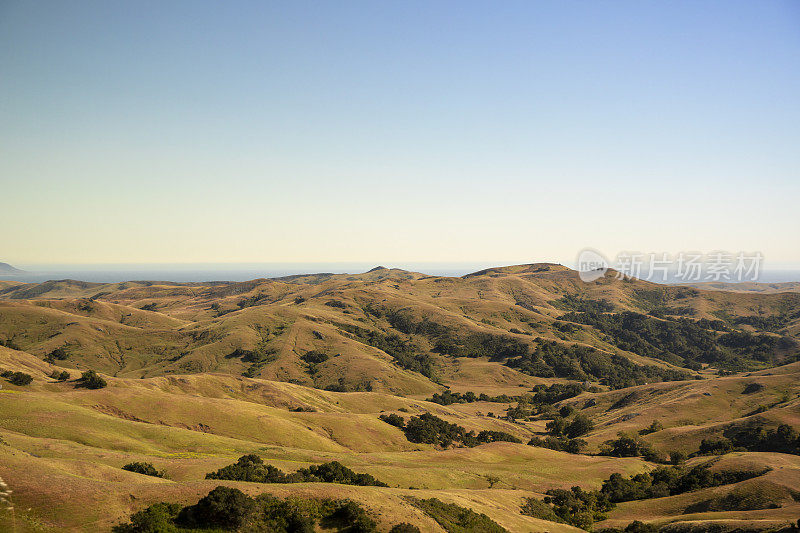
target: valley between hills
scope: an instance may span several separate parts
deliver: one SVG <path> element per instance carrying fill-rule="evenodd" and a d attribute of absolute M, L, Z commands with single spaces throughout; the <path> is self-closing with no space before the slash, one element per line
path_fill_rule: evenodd
<path fill-rule="evenodd" d="M 27 283 L 0 280 L 0 531 L 380 531 L 409 532 L 552 531 L 795 531 L 800 513 L 800 298 L 795 286 L 663 286 L 610 272 L 595 282 L 583 283 L 574 270 L 555 264 L 539 263 L 488 269 L 461 277 L 444 277 L 379 267 L 362 274 L 313 274 L 238 282 L 183 283 L 142 281 L 103 284 L 68 280 Z"/>

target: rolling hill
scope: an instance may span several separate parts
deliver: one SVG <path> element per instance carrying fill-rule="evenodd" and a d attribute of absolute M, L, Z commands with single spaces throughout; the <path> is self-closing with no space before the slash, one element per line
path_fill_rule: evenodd
<path fill-rule="evenodd" d="M 800 293 L 726 290 L 660 285 L 610 274 L 592 283 L 583 283 L 574 271 L 560 265 L 541 263 L 492 268 L 455 279 L 380 267 L 361 274 L 314 274 L 239 282 L 183 283 L 144 281 L 105 284 L 66 280 L 33 283 L 0 282 L 0 367 L 5 375 L 0 393 L 0 478 L 11 487 L 14 513 L 0 511 L 0 526 L 23 531 L 106 530 L 159 500 L 191 505 L 219 484 L 253 495 L 268 493 L 278 497 L 351 499 L 371 513 L 381 532 L 400 522 L 412 522 L 423 531 L 464 531 L 417 501 L 433 498 L 481 513 L 507 531 L 567 531 L 584 522 L 528 508 L 550 491 L 578 486 L 597 491 L 614 472 L 629 477 L 663 468 L 699 472 L 754 472 L 717 486 L 707 479 L 691 490 L 620 502 L 593 517 L 594 528 L 623 527 L 638 519 L 675 532 L 715 523 L 721 528 L 781 528 L 800 517 L 800 460 L 791 446 L 777 449 L 768 442 L 777 427 L 800 428 Z M 389 487 L 318 482 L 270 483 L 204 479 L 206 475 L 248 454 L 288 473 L 332 461 L 373 476 Z M 130 462 L 147 462 L 166 472 L 162 479 L 120 469 Z M 89 369 L 98 372 L 108 386 L 91 390 L 78 378 Z M 575 438 L 569 436 L 578 418 L 591 421 Z M 619 453 L 621 431 L 636 443 Z M 14 372 L 31 376 L 30 383 L 15 382 Z M 399 427 L 379 417 L 402 417 Z M 575 450 L 560 449 L 572 439 Z"/>

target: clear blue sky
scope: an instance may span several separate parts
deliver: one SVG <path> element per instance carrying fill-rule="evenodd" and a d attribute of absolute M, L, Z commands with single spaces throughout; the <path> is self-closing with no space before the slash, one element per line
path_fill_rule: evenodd
<path fill-rule="evenodd" d="M 585 245 L 606 251 L 760 250 L 771 264 L 800 264 L 800 1 L 577 2 L 21 2 L 0 0 L 0 261 L 23 263 L 294 261 L 569 261 Z"/>

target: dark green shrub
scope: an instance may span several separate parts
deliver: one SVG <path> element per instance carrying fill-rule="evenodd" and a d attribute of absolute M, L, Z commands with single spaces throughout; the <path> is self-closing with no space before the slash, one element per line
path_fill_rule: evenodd
<path fill-rule="evenodd" d="M 528 443 L 531 446 L 542 447 L 558 451 L 563 451 L 569 453 L 578 454 L 582 448 L 586 446 L 586 441 L 579 439 L 567 439 L 550 436 L 548 436 L 543 439 L 539 437 L 532 437 Z"/>
<path fill-rule="evenodd" d="M 563 523 L 563 520 L 557 515 L 556 515 L 551 506 L 536 498 L 525 498 L 524 503 L 520 510 L 521 514 L 544 520 Z"/>
<path fill-rule="evenodd" d="M 671 451 L 670 454 L 670 462 L 674 465 L 680 465 L 685 461 L 687 457 L 685 453 L 681 451 Z"/>
<path fill-rule="evenodd" d="M 637 474 L 627 478 L 618 473 L 612 474 L 603 484 L 601 491 L 613 503 L 669 496 L 706 488 L 736 483 L 744 480 L 763 475 L 767 471 L 735 471 L 731 470 L 711 472 L 707 465 L 699 465 L 687 470 L 679 467 L 661 467 L 646 473 Z"/>
<path fill-rule="evenodd" d="M 58 347 L 53 350 L 48 354 L 47 358 L 54 360 L 65 360 L 68 358 L 68 354 L 63 347 Z"/>
<path fill-rule="evenodd" d="M 106 381 L 101 377 L 93 370 L 88 370 L 83 372 L 81 376 L 76 383 L 76 387 L 82 387 L 90 389 L 98 389 L 106 387 L 107 385 Z"/>
<path fill-rule="evenodd" d="M 418 443 L 437 444 L 443 447 L 448 447 L 455 441 L 462 441 L 464 433 L 464 428 L 446 421 L 429 413 L 424 413 L 418 416 L 412 416 L 407 423 L 404 430 L 407 439 L 412 442 Z"/>
<path fill-rule="evenodd" d="M 146 509 L 134 513 L 130 518 L 130 523 L 118 525 L 112 528 L 112 533 L 177 533 L 179 529 L 175 526 L 174 521 L 181 509 L 181 505 L 161 502 L 152 505 Z"/>
<path fill-rule="evenodd" d="M 358 503 L 351 501 L 344 501 L 334 512 L 331 516 L 331 521 L 350 526 L 344 530 L 354 533 L 373 533 L 377 531 L 377 523 L 369 515 Z"/>
<path fill-rule="evenodd" d="M 571 416 L 574 412 L 575 410 L 573 406 L 569 405 L 563 405 L 559 410 L 559 415 L 563 418 L 567 418 Z"/>
<path fill-rule="evenodd" d="M 58 381 L 66 381 L 70 379 L 70 373 L 67 371 L 62 371 L 54 370 L 50 375 L 51 378 Z"/>
<path fill-rule="evenodd" d="M 313 465 L 305 469 L 301 469 L 291 477 L 299 476 L 302 481 L 320 481 L 328 483 L 335 483 L 351 485 L 387 487 L 388 485 L 376 479 L 369 474 L 363 473 L 357 473 L 341 464 L 337 460 L 319 465 Z"/>
<path fill-rule="evenodd" d="M 656 533 L 660 530 L 656 525 L 643 522 L 636 520 L 631 523 L 624 529 L 625 533 Z"/>
<path fill-rule="evenodd" d="M 326 361 L 330 358 L 327 354 L 321 352 L 313 351 L 309 351 L 304 354 L 301 358 L 302 360 L 311 365 L 322 363 Z"/>
<path fill-rule="evenodd" d="M 400 523 L 395 525 L 390 529 L 389 533 L 420 533 L 420 529 L 416 526 L 409 523 Z"/>
<path fill-rule="evenodd" d="M 183 508 L 179 514 L 176 521 L 181 525 L 192 527 L 217 527 L 225 529 L 237 529 L 243 525 L 246 517 L 253 509 L 255 504 L 253 500 L 238 489 L 222 486 L 218 486 L 196 504 L 192 506 Z"/>
<path fill-rule="evenodd" d="M 241 456 L 234 464 L 221 468 L 215 472 L 207 473 L 205 479 L 230 480 L 266 483 L 282 483 L 287 482 L 285 473 L 273 466 L 265 464 L 259 456 L 252 454 Z"/>
<path fill-rule="evenodd" d="M 140 474 L 145 475 L 162 478 L 166 477 L 165 476 L 165 472 L 157 470 L 151 463 L 143 462 L 133 462 L 125 465 L 121 468 L 124 470 Z"/>
<path fill-rule="evenodd" d="M 572 422 L 567 425 L 564 430 L 564 433 L 568 438 L 573 439 L 584 435 L 592 430 L 594 426 L 590 419 L 581 413 L 574 418 Z"/>
<path fill-rule="evenodd" d="M 733 443 L 728 438 L 723 438 L 719 439 L 703 439 L 701 442 L 699 451 L 696 453 L 699 455 L 722 455 L 734 451 Z"/>
<path fill-rule="evenodd" d="M 392 413 L 390 414 L 380 414 L 379 419 L 389 424 L 399 428 L 404 428 L 405 424 L 405 419 L 397 414 Z"/>
<path fill-rule="evenodd" d="M 606 441 L 601 449 L 601 455 L 620 457 L 652 456 L 654 453 L 649 444 L 637 438 L 624 433 L 618 433 L 618 439 Z"/>
<path fill-rule="evenodd" d="M 14 340 L 8 339 L 6 340 L 0 339 L 0 346 L 4 346 L 11 349 L 19 351 L 22 351 L 22 348 L 13 341 Z"/>
<path fill-rule="evenodd" d="M 431 398 L 427 398 L 426 401 L 430 401 L 442 405 L 451 405 L 457 403 L 470 403 L 480 401 L 503 403 L 510 403 L 514 401 L 518 401 L 520 397 L 514 397 L 506 395 L 490 396 L 484 393 L 478 394 L 471 391 L 464 393 L 453 392 L 449 390 L 446 390 L 441 393 L 434 393 Z"/>
<path fill-rule="evenodd" d="M 559 416 L 558 416 L 546 424 L 546 429 L 551 436 L 555 437 L 559 437 L 563 436 L 567 423 L 565 419 Z"/>
<path fill-rule="evenodd" d="M 449 533 L 509 533 L 505 529 L 483 513 L 479 514 L 470 509 L 453 504 L 445 503 L 435 498 L 427 499 L 408 498 L 408 501 L 436 520 L 442 528 Z"/>
<path fill-rule="evenodd" d="M 552 506 L 553 512 L 563 521 L 573 526 L 589 530 L 594 522 L 605 519 L 605 513 L 611 510 L 614 506 L 605 495 L 597 491 L 586 491 L 576 486 L 570 490 L 558 489 L 548 490 L 544 499 L 544 503 Z"/>
<path fill-rule="evenodd" d="M 24 386 L 29 384 L 33 381 L 33 377 L 29 374 L 22 372 L 14 372 L 7 378 L 11 383 L 18 386 Z"/>
<path fill-rule="evenodd" d="M 318 524 L 326 530 L 334 529 L 338 531 L 354 533 L 376 533 L 376 524 L 367 511 L 357 503 L 349 500 L 336 501 L 328 499 L 277 498 L 265 493 L 253 499 L 236 489 L 225 487 L 217 487 L 195 505 L 183 507 L 177 504 L 158 503 L 132 515 L 129 523 L 115 526 L 113 533 L 180 533 L 199 530 L 224 531 L 237 529 L 247 531 L 261 531 L 273 533 L 314 533 Z"/>
<path fill-rule="evenodd" d="M 265 464 L 259 456 L 251 454 L 240 457 L 236 463 L 222 468 L 214 472 L 206 474 L 206 479 L 230 480 L 264 483 L 326 482 L 353 485 L 386 487 L 386 484 L 365 473 L 357 473 L 336 461 L 301 469 L 294 473 L 288 474 L 271 465 Z"/>
<path fill-rule="evenodd" d="M 755 421 L 740 427 L 735 426 L 725 430 L 724 435 L 729 439 L 733 446 L 751 451 L 772 452 L 795 454 L 800 454 L 800 434 L 793 428 L 786 424 L 781 424 L 773 429 L 767 429 L 763 422 Z"/>
<path fill-rule="evenodd" d="M 646 428 L 639 430 L 639 435 L 645 435 L 653 433 L 660 431 L 664 429 L 663 425 L 660 421 L 656 420 L 651 423 L 651 425 Z"/>
<path fill-rule="evenodd" d="M 741 394 L 751 394 L 763 391 L 766 387 L 762 384 L 753 382 L 746 385 Z"/>

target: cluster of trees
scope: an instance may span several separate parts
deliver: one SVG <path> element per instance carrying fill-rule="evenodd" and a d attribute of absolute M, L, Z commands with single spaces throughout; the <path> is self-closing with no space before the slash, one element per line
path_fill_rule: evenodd
<path fill-rule="evenodd" d="M 607 441 L 601 446 L 600 455 L 616 457 L 640 457 L 652 462 L 666 462 L 666 458 L 647 443 L 635 436 L 620 431 L 617 438 Z"/>
<path fill-rule="evenodd" d="M 615 507 L 616 503 L 674 495 L 705 488 L 735 483 L 762 475 L 765 471 L 758 472 L 748 471 L 725 471 L 711 472 L 707 465 L 700 465 L 687 470 L 679 467 L 661 467 L 650 472 L 627 477 L 615 472 L 604 482 L 600 490 L 585 491 L 579 487 L 574 487 L 570 490 L 556 489 L 547 491 L 545 499 L 527 498 L 521 509 L 522 514 L 556 522 L 566 523 L 587 530 L 591 529 L 593 523 L 606 518 L 606 513 Z M 625 531 L 644 532 L 652 530 L 643 525 L 637 526 L 632 524 Z"/>
<path fill-rule="evenodd" d="M 57 360 L 62 361 L 68 359 L 69 355 L 64 347 L 58 347 L 53 350 L 45 356 L 44 360 L 47 362 L 52 363 Z"/>
<path fill-rule="evenodd" d="M 75 386 L 93 389 L 103 388 L 107 385 L 106 381 L 93 370 L 86 370 L 76 382 Z M 33 376 L 23 372 L 0 371 L 0 377 L 6 378 L 14 385 L 22 386 L 30 384 L 33 380 Z M 58 381 L 67 381 L 70 377 L 70 373 L 67 371 L 54 370 L 49 376 Z"/>
<path fill-rule="evenodd" d="M 424 413 L 418 416 L 412 416 L 406 424 L 404 417 L 393 414 L 379 416 L 380 419 L 403 430 L 406 437 L 410 442 L 433 444 L 446 448 L 454 444 L 460 444 L 464 446 L 471 447 L 486 443 L 500 441 L 522 443 L 520 439 L 506 432 L 501 431 L 483 430 L 476 434 L 474 431 L 467 431 L 464 427 L 449 422 L 429 413 Z"/>
<path fill-rule="evenodd" d="M 4 370 L 0 372 L 0 377 L 7 379 L 11 383 L 18 386 L 24 386 L 29 384 L 33 381 L 33 377 L 29 374 L 22 372 L 15 372 Z"/>
<path fill-rule="evenodd" d="M 503 403 L 510 403 L 514 401 L 518 401 L 520 397 L 513 397 L 506 395 L 490 396 L 484 393 L 476 394 L 470 390 L 463 394 L 456 392 L 452 392 L 448 389 L 441 393 L 434 393 L 431 398 L 426 400 L 442 405 L 449 405 L 459 403 L 471 403 L 479 401 Z"/>
<path fill-rule="evenodd" d="M 485 333 L 469 333 L 461 336 L 452 328 L 433 321 L 426 317 L 417 319 L 410 311 L 402 309 L 390 309 L 369 305 L 365 307 L 365 312 L 373 316 L 385 318 L 392 328 L 408 335 L 419 335 L 429 338 L 434 346 L 433 352 L 456 357 L 488 357 L 494 360 L 500 360 L 529 352 L 529 345 L 510 336 Z"/>
<path fill-rule="evenodd" d="M 403 309 L 383 309 L 372 306 L 368 308 L 368 312 L 374 316 L 385 318 L 390 325 L 395 329 L 403 333 L 411 335 L 420 335 L 428 337 L 437 337 L 449 335 L 450 330 L 448 327 L 433 321 L 426 317 L 420 319 L 416 319 L 411 312 Z"/>
<path fill-rule="evenodd" d="M 660 431 L 664 429 L 663 425 L 659 420 L 654 420 L 648 427 L 643 429 L 639 430 L 639 435 L 646 435 Z"/>
<path fill-rule="evenodd" d="M 637 306 L 652 316 L 659 317 L 663 317 L 667 315 L 678 315 L 693 316 L 696 312 L 692 307 L 686 306 L 678 306 L 670 305 L 674 300 L 683 299 L 689 296 L 696 296 L 697 292 L 692 289 L 680 289 L 673 295 L 668 289 L 638 289 L 634 291 L 634 301 Z"/>
<path fill-rule="evenodd" d="M 599 381 L 614 389 L 657 381 L 685 380 L 691 377 L 690 373 L 648 365 L 637 365 L 620 355 L 606 353 L 586 346 L 568 345 L 536 338 L 537 348 L 532 351 L 529 343 L 508 335 L 500 335 L 480 332 L 460 334 L 452 328 L 425 318 L 417 318 L 407 310 L 394 310 L 368 305 L 364 308 L 368 314 L 386 319 L 393 328 L 402 333 L 427 337 L 433 345 L 433 352 L 454 357 L 486 357 L 535 376 L 544 377 L 559 377 L 580 381 Z M 562 319 L 588 324 L 606 333 L 620 348 L 660 358 L 676 364 L 700 369 L 698 361 L 707 350 L 718 349 L 715 334 L 686 319 L 663 321 L 635 313 L 606 314 L 614 308 L 609 302 L 568 295 L 556 301 L 561 308 L 571 310 Z M 360 340 L 389 354 L 403 367 L 431 377 L 433 370 L 432 360 L 415 345 L 396 334 L 388 334 L 352 325 L 340 325 L 341 328 L 355 335 Z M 663 344 L 666 348 L 655 348 Z"/>
<path fill-rule="evenodd" d="M 596 490 L 586 491 L 576 486 L 570 490 L 558 489 L 547 490 L 545 499 L 527 498 L 521 509 L 521 513 L 533 517 L 556 522 L 566 523 L 584 529 L 589 530 L 594 522 L 606 519 L 606 513 L 616 506 L 602 493 Z"/>
<path fill-rule="evenodd" d="M 592 430 L 594 426 L 590 419 L 586 416 L 582 414 L 578 414 L 571 421 L 563 417 L 559 416 L 547 423 L 546 428 L 549 434 L 554 437 L 565 437 L 569 439 L 574 439 L 584 435 Z"/>
<path fill-rule="evenodd" d="M 99 389 L 107 386 L 107 382 L 93 370 L 88 370 L 83 372 L 80 378 L 76 382 L 76 389 L 81 387 L 91 389 Z"/>
<path fill-rule="evenodd" d="M 410 503 L 420 509 L 435 520 L 448 532 L 469 533 L 507 533 L 509 532 L 484 513 L 477 513 L 470 509 L 451 503 L 445 503 L 435 498 L 428 499 L 406 498 Z"/>
<path fill-rule="evenodd" d="M 800 435 L 797 430 L 786 424 L 781 424 L 777 428 L 767 429 L 762 421 L 738 427 L 735 426 L 725 430 L 723 439 L 703 439 L 696 455 L 719 455 L 735 451 L 749 451 L 776 452 L 800 455 Z"/>
<path fill-rule="evenodd" d="M 548 303 L 559 309 L 570 311 L 587 312 L 604 313 L 613 311 L 615 309 L 614 305 L 604 298 L 599 300 L 588 298 L 584 295 L 570 294 L 566 294 L 559 298 Z"/>
<path fill-rule="evenodd" d="M 403 417 L 393 413 L 389 414 L 380 414 L 379 419 L 389 424 L 399 428 L 405 428 L 405 420 Z"/>
<path fill-rule="evenodd" d="M 698 370 L 702 363 L 712 364 L 720 368 L 739 371 L 751 369 L 764 364 L 778 364 L 776 350 L 790 348 L 795 344 L 788 338 L 782 339 L 769 335 L 758 335 L 737 331 L 719 333 L 719 327 L 709 321 L 697 321 L 685 318 L 668 318 L 659 319 L 633 312 L 607 314 L 590 311 L 580 312 L 573 311 L 561 316 L 561 320 L 566 320 L 591 326 L 603 333 L 620 349 L 663 360 L 672 364 Z"/>
<path fill-rule="evenodd" d="M 576 383 L 565 383 L 567 384 L 537 385 L 531 390 L 532 394 L 525 394 L 517 398 L 517 405 L 508 409 L 507 414 L 510 418 L 519 419 L 527 419 L 535 415 L 543 419 L 560 416 L 566 418 L 574 412 L 574 407 L 567 405 L 557 410 L 553 404 L 576 396 L 585 390 L 595 390 L 594 386 L 587 389 L 584 385 Z"/>
<path fill-rule="evenodd" d="M 343 376 L 338 378 L 337 382 L 329 384 L 324 387 L 324 390 L 334 392 L 370 392 L 373 390 L 373 386 L 372 382 L 365 379 L 355 383 L 348 383 L 346 379 Z"/>
<path fill-rule="evenodd" d="M 0 346 L 4 346 L 11 349 L 20 351 L 23 349 L 18 345 L 11 339 L 0 339 Z"/>
<path fill-rule="evenodd" d="M 82 387 L 92 389 L 98 389 L 107 386 L 107 382 L 93 370 L 86 370 L 76 382 L 76 387 Z M 0 371 L 0 377 L 6 378 L 14 385 L 22 386 L 30 384 L 33 380 L 33 376 L 24 372 Z M 67 381 L 70 377 L 70 373 L 67 371 L 54 370 L 49 376 L 58 381 Z"/>
<path fill-rule="evenodd" d="M 336 461 L 308 467 L 293 473 L 287 474 L 272 465 L 265 464 L 259 456 L 252 454 L 241 456 L 234 464 L 221 468 L 215 472 L 206 474 L 206 479 L 229 480 L 265 483 L 286 483 L 317 482 L 334 483 L 351 485 L 387 487 L 388 485 L 365 473 L 357 473 Z"/>
<path fill-rule="evenodd" d="M 696 466 L 690 469 L 679 467 L 659 467 L 652 471 L 625 477 L 618 473 L 613 474 L 603 482 L 601 491 L 611 502 L 615 503 L 676 495 L 709 487 L 713 487 L 735 483 L 765 474 L 769 470 L 761 471 L 739 471 L 731 470 L 712 472 L 706 464 Z"/>
<path fill-rule="evenodd" d="M 249 350 L 241 348 L 237 348 L 225 357 L 228 358 L 240 358 L 242 362 L 249 363 L 248 368 L 241 374 L 245 377 L 255 378 L 263 367 L 267 364 L 277 359 L 276 350 L 268 345 L 268 340 L 265 336 L 257 344 L 254 350 Z"/>
<path fill-rule="evenodd" d="M 322 363 L 328 360 L 330 356 L 322 352 L 316 351 L 308 351 L 300 357 L 305 362 L 310 365 L 314 365 Z"/>
<path fill-rule="evenodd" d="M 659 527 L 653 524 L 646 523 L 636 520 L 635 520 L 623 528 L 605 528 L 598 530 L 598 533 L 656 533 L 659 531 Z"/>
<path fill-rule="evenodd" d="M 252 498 L 236 488 L 218 486 L 193 505 L 183 507 L 179 504 L 160 502 L 132 515 L 128 523 L 115 526 L 112 531 L 116 533 L 175 533 L 194 529 L 232 531 L 236 530 L 267 531 L 278 533 L 313 533 L 319 524 L 354 533 L 377 533 L 377 523 L 361 505 L 351 500 L 280 498 L 267 494 L 262 494 Z M 399 524 L 392 529 L 393 533 L 413 533 L 418 530 L 407 524 Z"/>
<path fill-rule="evenodd" d="M 658 319 L 634 312 L 626 311 L 621 313 L 611 314 L 600 314 L 591 312 L 569 313 L 559 318 L 589 325 L 609 336 L 612 342 L 620 349 L 651 357 L 655 357 L 676 365 L 683 366 L 691 363 L 708 362 L 716 358 L 715 353 L 719 351 L 714 332 L 699 327 L 694 321 L 687 319 Z"/>
<path fill-rule="evenodd" d="M 563 451 L 568 453 L 577 454 L 588 444 L 583 439 L 577 438 L 566 438 L 560 437 L 548 436 L 544 438 L 536 437 L 532 437 L 528 443 L 528 445 L 547 448 L 558 451 Z"/>
<path fill-rule="evenodd" d="M 790 315 L 784 314 L 779 315 L 765 316 L 738 316 L 733 318 L 732 322 L 737 325 L 749 325 L 760 330 L 772 332 L 778 332 L 787 326 L 791 322 L 792 318 Z"/>
<path fill-rule="evenodd" d="M 540 377 L 560 377 L 580 381 L 598 381 L 614 389 L 623 388 L 639 384 L 661 381 L 687 380 L 691 376 L 686 372 L 649 365 L 637 365 L 619 354 L 609 354 L 590 347 L 576 344 L 570 345 L 536 338 L 537 346 L 534 351 L 506 361 L 506 365 L 532 375 Z"/>
<path fill-rule="evenodd" d="M 472 333 L 458 337 L 454 332 L 448 330 L 447 334 L 442 335 L 436 339 L 433 351 L 442 354 L 457 357 L 487 357 L 494 361 L 500 361 L 512 357 L 523 356 L 529 353 L 530 347 L 527 343 L 510 336 L 485 333 Z"/>
<path fill-rule="evenodd" d="M 259 305 L 264 302 L 269 300 L 269 296 L 263 293 L 260 293 L 240 299 L 237 303 L 237 306 L 241 309 L 254 306 Z"/>
<path fill-rule="evenodd" d="M 752 334 L 747 332 L 735 331 L 719 335 L 718 340 L 719 344 L 729 349 L 735 355 L 732 359 L 732 369 L 755 366 L 748 360 L 774 365 L 778 363 L 776 349 L 788 349 L 796 347 L 795 341 L 788 337 L 783 338 L 762 334 Z M 797 353 L 793 358 L 797 360 Z"/>
<path fill-rule="evenodd" d="M 61 382 L 66 381 L 70 379 L 70 374 L 68 371 L 64 370 L 65 371 L 54 370 L 50 375 L 51 378 L 57 381 Z"/>
<path fill-rule="evenodd" d="M 587 389 L 584 385 L 577 383 L 571 383 L 561 384 L 557 383 L 549 386 L 543 385 L 537 385 L 532 389 L 533 395 L 531 402 L 538 404 L 553 404 L 579 395 Z"/>
<path fill-rule="evenodd" d="M 121 468 L 124 470 L 155 477 L 164 478 L 166 472 L 157 470 L 151 463 L 147 462 L 133 462 L 125 465 Z"/>
<path fill-rule="evenodd" d="M 383 351 L 392 357 L 395 363 L 408 370 L 415 371 L 430 378 L 434 378 L 434 366 L 433 359 L 427 354 L 421 352 L 419 348 L 412 343 L 404 340 L 397 334 L 387 334 L 374 330 L 348 324 L 339 324 L 341 329 L 355 336 L 359 341 Z"/>

